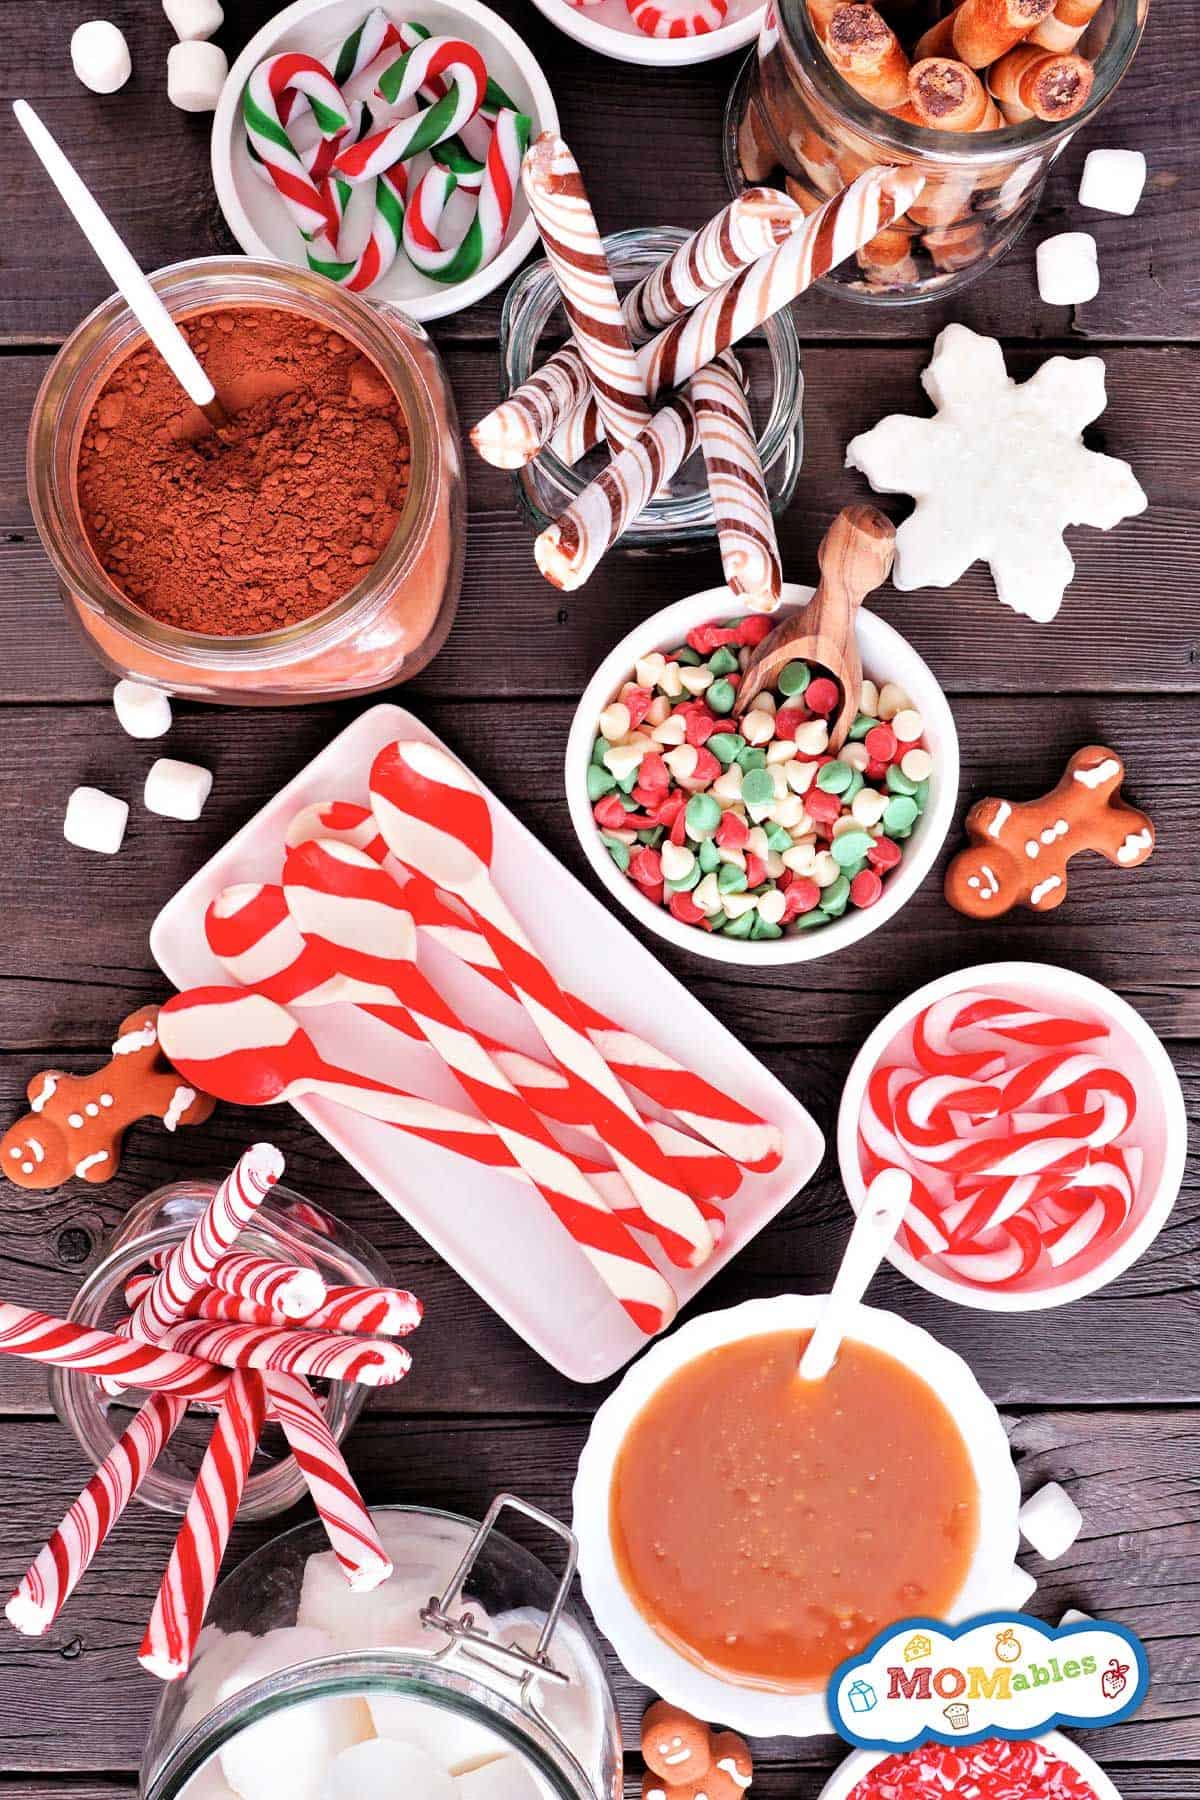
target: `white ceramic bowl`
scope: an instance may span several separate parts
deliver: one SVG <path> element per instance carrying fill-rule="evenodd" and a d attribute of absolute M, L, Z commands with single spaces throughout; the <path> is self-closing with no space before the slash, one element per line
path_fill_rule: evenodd
<path fill-rule="evenodd" d="M 1138 1097 L 1138 1114 L 1126 1137 L 1145 1152 L 1137 1202 L 1106 1258 L 1082 1274 L 1051 1287 L 1031 1290 L 991 1289 L 962 1281 L 894 1245 L 886 1255 L 894 1267 L 921 1287 L 943 1298 L 983 1310 L 1018 1313 L 1057 1307 L 1101 1289 L 1130 1267 L 1157 1237 L 1175 1204 L 1184 1172 L 1187 1147 L 1187 1118 L 1179 1079 L 1159 1038 L 1126 1001 L 1090 978 L 1051 964 L 1009 962 L 974 966 L 926 984 L 889 1012 L 867 1039 L 851 1067 L 840 1102 L 837 1137 L 841 1180 L 857 1213 L 866 1189 L 859 1162 L 857 1128 L 869 1077 L 888 1050 L 929 1004 L 958 991 L 985 989 L 1052 1013 L 1057 1005 L 1077 1016 L 1100 1016 L 1109 1024 L 1111 1035 L 1097 1051 L 1134 1082 Z"/>
<path fill-rule="evenodd" d="M 251 164 L 241 118 L 242 93 L 252 70 L 267 57 L 288 49 L 324 56 L 354 29 L 369 10 L 368 0 L 297 0 L 272 18 L 250 41 L 231 69 L 214 116 L 211 145 L 212 169 L 219 205 L 231 231 L 247 255 L 305 266 L 298 231 L 276 194 Z M 458 35 L 477 45 L 494 77 L 533 120 L 533 134 L 558 127 L 557 109 L 542 70 L 516 31 L 480 0 L 425 0 L 414 10 L 436 35 Z M 388 274 L 363 295 L 367 300 L 398 306 L 412 318 L 423 321 L 448 316 L 474 304 L 508 280 L 537 242 L 537 230 L 522 192 L 518 188 L 508 237 L 495 259 L 467 280 L 452 286 L 441 285 L 415 270 L 401 251 Z M 397 21 L 411 15 L 395 4 L 390 9 Z"/>
<path fill-rule="evenodd" d="M 858 623 L 858 643 L 866 677 L 899 682 L 924 718 L 926 741 L 935 759 L 929 802 L 905 846 L 902 863 L 886 877 L 880 901 L 865 910 L 852 908 L 822 928 L 754 943 L 708 932 L 677 920 L 666 908 L 653 904 L 616 867 L 603 844 L 586 793 L 586 772 L 595 740 L 599 714 L 631 676 L 636 661 L 651 652 L 677 647 L 695 627 L 746 612 L 724 585 L 688 597 L 649 617 L 621 640 L 600 665 L 584 691 L 568 739 L 565 776 L 570 817 L 589 863 L 604 886 L 641 925 L 679 947 L 710 959 L 751 968 L 795 964 L 828 955 L 871 934 L 899 911 L 927 876 L 947 836 L 957 807 L 960 751 L 950 706 L 932 671 L 911 645 L 878 615 L 861 608 Z M 785 582 L 783 603 L 774 623 L 810 600 L 813 588 Z"/>
<path fill-rule="evenodd" d="M 1038 1740 L 1054 1755 L 1073 1769 L 1090 1784 L 1097 1800 L 1122 1800 L 1121 1795 L 1106 1774 L 1092 1758 L 1069 1738 L 1056 1731 L 1041 1735 Z M 886 1760 L 890 1753 L 856 1750 L 840 1765 L 820 1792 L 816 1800 L 847 1800 L 857 1785 L 880 1763 Z"/>
<path fill-rule="evenodd" d="M 677 68 L 711 61 L 749 46 L 758 36 L 764 9 L 761 5 L 710 33 L 671 39 L 655 39 L 640 31 L 615 28 L 594 16 L 591 7 L 571 5 L 568 0 L 534 0 L 545 17 L 573 39 L 588 48 L 616 60 L 650 67 Z"/>
<path fill-rule="evenodd" d="M 824 1692 L 786 1693 L 743 1686 L 711 1674 L 684 1657 L 654 1631 L 626 1591 L 618 1571 L 609 1528 L 610 1491 L 616 1459 L 630 1426 L 662 1385 L 687 1364 L 718 1346 L 765 1334 L 813 1329 L 828 1297 L 781 1295 L 698 1317 L 652 1347 L 630 1371 L 595 1416 L 581 1459 L 573 1492 L 573 1527 L 578 1539 L 580 1582 L 599 1628 L 633 1678 L 695 1717 L 714 1719 L 751 1736 L 810 1736 L 832 1731 Z M 965 1362 L 924 1330 L 887 1311 L 859 1305 L 848 1335 L 898 1359 L 937 1393 L 961 1432 L 978 1482 L 980 1511 L 978 1546 L 963 1586 L 945 1615 L 952 1622 L 1002 1605 L 1010 1589 L 1018 1536 L 1019 1484 L 1000 1417 Z"/>

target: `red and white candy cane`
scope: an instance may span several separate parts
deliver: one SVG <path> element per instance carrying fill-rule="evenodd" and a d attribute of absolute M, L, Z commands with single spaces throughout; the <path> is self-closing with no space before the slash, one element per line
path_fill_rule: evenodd
<path fill-rule="evenodd" d="M 419 1325 L 423 1309 L 414 1296 L 398 1289 L 348 1287 L 328 1290 L 326 1302 L 305 1319 L 293 1320 L 269 1308 L 211 1288 L 190 1302 L 187 1315 L 189 1319 L 287 1329 L 302 1323 L 307 1329 L 331 1331 L 347 1334 L 390 1337 L 406 1336 Z M 124 1287 L 126 1305 L 131 1309 L 139 1303 L 153 1277 L 146 1274 L 130 1276 Z"/>
<path fill-rule="evenodd" d="M 148 1672 L 162 1680 L 178 1680 L 187 1673 L 219 1573 L 220 1566 L 267 1413 L 267 1394 L 260 1375 L 240 1370 L 231 1377 L 167 1569 L 163 1577 L 137 1659 Z"/>
<path fill-rule="evenodd" d="M 638 29 L 650 37 L 670 39 L 708 34 L 720 28 L 728 13 L 728 0 L 626 0 L 629 16 Z"/>
<path fill-rule="evenodd" d="M 353 1592 L 372 1592 L 393 1573 L 393 1568 L 368 1509 L 325 1420 L 321 1406 L 302 1378 L 275 1372 L 265 1377 L 272 1417 L 279 1423 L 308 1487 L 334 1553 Z"/>
<path fill-rule="evenodd" d="M 231 1173 L 223 1181 L 183 1241 L 175 1249 L 133 1318 L 133 1335 L 143 1341 L 158 1342 L 161 1329 L 184 1318 L 189 1301 L 209 1285 L 216 1266 L 255 1217 L 266 1196 L 283 1172 L 284 1160 L 279 1150 L 268 1144 L 255 1144 L 244 1153 Z"/>
<path fill-rule="evenodd" d="M 423 274 L 446 285 L 460 282 L 490 263 L 500 251 L 509 230 L 522 157 L 529 140 L 531 120 L 505 108 L 497 117 L 472 218 L 455 242 L 443 242 L 440 231 L 445 205 L 460 183 L 457 174 L 435 163 L 420 179 L 403 220 L 403 244 L 410 261 Z"/>
<path fill-rule="evenodd" d="M 391 1339 L 368 1339 L 298 1327 L 268 1328 L 201 1321 L 185 1321 L 164 1328 L 158 1340 L 165 1348 L 234 1369 L 287 1373 L 378 1387 L 394 1385 L 407 1374 L 412 1364 L 409 1352 Z"/>
<path fill-rule="evenodd" d="M 372 810 L 393 855 L 465 901 L 520 1001 L 567 1077 L 588 1091 L 598 1131 L 645 1213 L 686 1266 L 698 1266 L 712 1253 L 713 1235 L 694 1202 L 674 1181 L 664 1156 L 642 1125 L 631 1101 L 587 1033 L 586 1025 L 556 978 L 541 960 L 491 880 L 492 826 L 486 798 L 465 768 L 437 745 L 405 740 L 385 747 L 373 762 L 370 780 Z"/>
<path fill-rule="evenodd" d="M 1005 1053 L 992 1039 L 996 1038 L 1048 1049 L 1072 1048 L 1108 1034 L 1106 1025 L 1056 1018 L 984 993 L 971 991 L 947 996 L 927 1007 L 914 1024 L 913 1049 L 920 1066 L 932 1074 L 950 1074 L 988 1079 L 1005 1065 Z"/>
<path fill-rule="evenodd" d="M 244 1299 L 282 1314 L 287 1320 L 307 1320 L 324 1302 L 328 1290 L 318 1270 L 261 1256 L 235 1252 L 220 1259 L 211 1270 L 211 1286 L 220 1292 Z"/>
<path fill-rule="evenodd" d="M 402 104 L 415 97 L 431 75 L 441 77 L 447 86 L 446 95 L 411 118 L 398 120 L 338 153 L 332 170 L 354 186 L 384 172 L 399 161 L 408 160 L 458 132 L 479 111 L 485 95 L 487 79 L 486 65 L 474 46 L 459 38 L 439 37 L 424 40 L 381 74 L 376 91 L 391 104 Z"/>
<path fill-rule="evenodd" d="M 566 1156 L 541 1121 L 490 1059 L 485 1048 L 415 965 L 415 928 L 396 883 L 364 852 L 344 844 L 317 840 L 288 850 L 283 883 L 289 906 L 306 941 L 314 941 L 350 977 L 388 985 L 456 1076 L 463 1089 L 491 1124 L 603 1281 L 641 1329 L 654 1331 L 673 1310 L 674 1296 L 669 1286 L 600 1195 Z M 665 1246 L 678 1261 L 690 1254 L 690 1245 L 670 1239 Z"/>
<path fill-rule="evenodd" d="M 228 1372 L 203 1359 L 128 1340 L 111 1332 L 82 1326 L 33 1309 L 0 1300 L 0 1353 L 113 1380 L 122 1387 L 173 1393 L 189 1399 L 209 1401 L 221 1399 L 228 1384 Z"/>
<path fill-rule="evenodd" d="M 40 1636 L 51 1626 L 187 1411 L 187 1399 L 158 1392 L 150 1397 L 102 1462 L 20 1581 L 5 1608 L 8 1621 L 25 1636 Z"/>
<path fill-rule="evenodd" d="M 263 165 L 304 238 L 322 240 L 336 246 L 339 218 L 326 184 L 311 173 L 289 137 L 285 125 L 295 92 L 305 94 L 322 137 L 333 142 L 342 140 L 351 130 L 351 117 L 342 94 L 323 64 L 313 57 L 296 52 L 288 52 L 266 59 L 252 71 L 243 96 L 243 117 L 250 147 Z"/>
<path fill-rule="evenodd" d="M 673 1113 L 691 1130 L 741 1166 L 755 1173 L 770 1173 L 782 1159 L 782 1137 L 778 1128 L 638 1035 L 628 1031 L 576 994 L 569 995 L 601 1053 L 626 1084 Z M 419 929 L 510 996 L 513 990 L 486 938 L 470 918 L 425 878 L 412 873 L 404 886 L 405 901 Z M 296 815 L 288 828 L 287 843 L 294 844 L 313 836 L 335 837 L 364 849 L 379 862 L 389 854 L 372 812 L 347 801 L 320 802 Z"/>

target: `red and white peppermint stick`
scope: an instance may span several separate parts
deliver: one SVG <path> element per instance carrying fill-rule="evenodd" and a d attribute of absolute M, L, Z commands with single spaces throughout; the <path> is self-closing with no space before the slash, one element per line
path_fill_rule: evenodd
<path fill-rule="evenodd" d="M 522 166 L 522 184 L 558 284 L 577 350 L 585 365 L 614 450 L 626 447 L 649 423 L 651 412 L 602 241 L 578 165 L 566 143 L 555 132 L 545 132 L 530 146 Z"/>
<path fill-rule="evenodd" d="M 271 1413 L 282 1428 L 292 1454 L 302 1472 L 333 1551 L 354 1592 L 372 1592 L 393 1573 L 393 1566 L 341 1451 L 329 1429 L 322 1408 L 306 1383 L 297 1376 L 275 1373 L 265 1377 Z"/>
<path fill-rule="evenodd" d="M 535 539 L 534 552 L 538 568 L 550 584 L 563 591 L 574 591 L 586 582 L 602 558 L 694 451 L 697 441 L 697 421 L 690 396 L 683 393 L 670 395 L 646 425 L 574 499 L 569 507 Z"/>
<path fill-rule="evenodd" d="M 597 1191 L 559 1147 L 543 1123 L 502 1074 L 478 1039 L 414 964 L 416 933 L 397 884 L 364 852 L 337 842 L 312 841 L 288 850 L 284 881 L 289 907 L 307 941 L 315 940 L 351 977 L 388 984 L 523 1169 L 609 1290 L 643 1331 L 656 1332 L 674 1314 L 673 1290 Z M 666 1246 L 678 1261 L 691 1255 L 691 1246 L 672 1237 Z"/>
<path fill-rule="evenodd" d="M 728 9 L 728 0 L 626 0 L 629 15 L 637 29 L 654 38 L 673 39 L 707 34 L 718 29 L 724 22 Z"/>
<path fill-rule="evenodd" d="M 587 1090 L 596 1127 L 643 1210 L 685 1266 L 698 1266 L 712 1253 L 713 1235 L 694 1202 L 673 1180 L 669 1165 L 610 1068 L 595 1047 L 571 999 L 538 955 L 491 880 L 492 826 L 487 800 L 468 771 L 439 746 L 409 740 L 386 746 L 375 759 L 370 778 L 372 809 L 393 855 L 465 901 L 517 996 L 560 1066 L 572 1081 Z"/>
<path fill-rule="evenodd" d="M 757 188 L 740 195 L 623 298 L 621 311 L 634 345 L 645 341 L 783 241 L 803 223 L 804 213 L 788 197 L 772 189 Z M 496 467 L 515 468 L 529 462 L 561 423 L 592 395 L 586 370 L 575 346 L 567 344 L 471 430 L 471 441 L 481 456 Z M 580 456 L 605 434 L 593 433 L 584 438 Z"/>
<path fill-rule="evenodd" d="M 411 1354 L 391 1339 L 376 1340 L 297 1327 L 260 1327 L 202 1321 L 183 1321 L 163 1329 L 159 1341 L 166 1348 L 230 1368 L 288 1373 L 376 1387 L 393 1385 L 409 1373 Z"/>
<path fill-rule="evenodd" d="M 147 1401 L 101 1463 L 23 1577 L 7 1603 L 6 1616 L 16 1630 L 27 1636 L 40 1636 L 51 1626 L 188 1409 L 185 1398 L 158 1392 Z"/>
<path fill-rule="evenodd" d="M 626 1030 L 577 994 L 569 995 L 601 1052 L 627 1085 L 677 1115 L 688 1128 L 743 1167 L 755 1173 L 770 1173 L 782 1159 L 782 1137 L 778 1128 L 635 1033 Z M 419 929 L 510 996 L 513 990 L 483 932 L 425 878 L 412 874 L 404 887 L 404 899 Z M 304 842 L 318 823 L 321 835 L 356 844 L 381 862 L 389 854 L 372 813 L 354 803 L 333 801 L 307 808 L 292 821 L 287 836 L 288 843 Z"/>
<path fill-rule="evenodd" d="M 327 1292 L 325 1283 L 317 1270 L 256 1255 L 233 1253 L 217 1262 L 211 1272 L 211 1286 L 220 1292 L 244 1299 L 282 1314 L 286 1320 L 309 1320 L 324 1302 Z"/>
<path fill-rule="evenodd" d="M 303 1320 L 292 1320 L 269 1308 L 211 1289 L 196 1297 L 189 1305 L 187 1318 L 286 1329 L 301 1323 L 308 1329 L 387 1337 L 406 1336 L 419 1325 L 423 1310 L 418 1299 L 402 1290 L 369 1287 L 329 1288 L 325 1303 Z M 144 1295 L 153 1276 L 146 1274 L 130 1276 L 124 1287 L 126 1305 L 133 1309 Z"/>
<path fill-rule="evenodd" d="M 352 123 L 345 100 L 325 66 L 313 57 L 295 52 L 286 52 L 265 60 L 252 72 L 243 95 L 243 117 L 251 149 L 262 164 L 304 238 L 324 241 L 336 245 L 339 217 L 327 186 L 311 172 L 289 138 L 285 125 L 295 92 L 305 94 L 322 138 L 335 142 L 347 136 Z"/>
<path fill-rule="evenodd" d="M 239 1370 L 231 1378 L 166 1571 L 137 1658 L 147 1671 L 161 1680 L 178 1680 L 187 1673 L 216 1582 L 224 1553 L 267 1414 L 265 1382 L 256 1374 Z"/>
<path fill-rule="evenodd" d="M 746 395 L 735 371 L 722 358 L 698 370 L 688 384 L 713 507 L 724 576 L 731 593 L 753 611 L 768 613 L 778 609 L 782 592 L 782 573 L 779 547 L 755 431 Z"/>
<path fill-rule="evenodd" d="M 375 183 L 371 224 L 366 242 L 354 258 L 345 261 L 320 253 L 321 246 L 308 248 L 307 261 L 311 269 L 353 292 L 365 292 L 386 275 L 394 263 L 403 239 L 408 188 L 408 173 L 402 162 L 378 173 Z"/>
<path fill-rule="evenodd" d="M 438 37 L 421 41 L 381 75 L 376 91 L 392 105 L 401 105 L 414 98 L 430 76 L 441 76 L 447 87 L 446 95 L 411 118 L 398 120 L 338 153 L 332 170 L 354 186 L 383 173 L 399 161 L 408 160 L 458 132 L 481 109 L 487 82 L 486 66 L 477 49 L 463 39 Z"/>
<path fill-rule="evenodd" d="M 490 263 L 501 249 L 509 228 L 521 162 L 532 125 L 529 117 L 504 109 L 497 116 L 473 216 L 456 241 L 445 243 L 439 235 L 444 207 L 460 181 L 454 172 L 435 164 L 419 179 L 403 222 L 403 244 L 410 261 L 423 274 L 446 285 L 460 282 Z"/>
<path fill-rule="evenodd" d="M 80 1326 L 43 1312 L 0 1300 L 0 1352 L 89 1375 L 111 1378 L 122 1387 L 166 1392 L 197 1400 L 220 1400 L 228 1383 L 227 1371 L 197 1357 L 133 1342 L 108 1331 Z"/>
<path fill-rule="evenodd" d="M 256 1144 L 244 1153 L 231 1173 L 223 1181 L 183 1241 L 176 1248 L 133 1317 L 133 1336 L 149 1342 L 159 1341 L 162 1329 L 184 1318 L 189 1301 L 209 1285 L 216 1268 L 257 1213 L 265 1198 L 284 1170 L 282 1154 L 270 1144 Z"/>

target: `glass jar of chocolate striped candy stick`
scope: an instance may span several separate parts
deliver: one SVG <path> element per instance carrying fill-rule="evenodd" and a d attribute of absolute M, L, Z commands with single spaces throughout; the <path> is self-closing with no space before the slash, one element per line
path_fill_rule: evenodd
<path fill-rule="evenodd" d="M 796 328 L 789 308 L 772 316 L 737 352 L 749 385 L 749 402 L 759 434 L 759 450 L 772 511 L 780 515 L 792 498 L 803 455 L 803 381 Z M 523 383 L 566 335 L 557 280 L 545 259 L 527 267 L 510 285 L 503 308 L 500 333 L 501 390 L 504 398 Z M 561 516 L 607 460 L 607 452 L 588 427 L 589 402 L 565 422 L 533 460 L 513 472 L 521 503 L 539 531 Z M 622 547 L 665 549 L 714 538 L 716 522 L 702 458 L 696 457 L 673 478 L 668 492 L 655 498 L 621 537 Z M 624 292 L 667 260 L 691 234 L 680 228 L 626 230 L 605 237 L 605 249 L 618 289 Z"/>
<path fill-rule="evenodd" d="M 732 190 L 774 180 L 811 212 L 866 168 L 879 164 L 916 164 L 926 176 L 926 188 L 911 211 L 825 278 L 823 285 L 877 306 L 913 303 L 959 288 L 988 268 L 1014 243 L 1034 214 L 1051 164 L 1077 130 L 1103 106 L 1130 64 L 1141 37 L 1149 0 L 966 0 L 952 11 L 933 0 L 878 0 L 877 6 L 822 0 L 770 0 L 757 47 L 745 64 L 731 94 L 725 122 L 725 167 Z"/>

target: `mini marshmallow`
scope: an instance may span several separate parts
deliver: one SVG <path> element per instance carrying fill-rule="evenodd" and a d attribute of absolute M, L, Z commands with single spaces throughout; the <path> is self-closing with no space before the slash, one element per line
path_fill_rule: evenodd
<path fill-rule="evenodd" d="M 1073 1624 L 1091 1624 L 1095 1622 L 1093 1616 L 1072 1607 L 1063 1613 L 1059 1621 L 1059 1628 Z"/>
<path fill-rule="evenodd" d="M 352 1745 L 371 1738 L 370 1714 L 361 1699 L 320 1699 L 266 1717 L 230 1738 L 218 1754 L 223 1776 L 240 1800 L 274 1800 L 283 1791 L 293 1800 L 320 1800 L 325 1774 L 331 1762 Z M 339 1647 L 325 1632 L 294 1626 L 274 1629 L 254 1640 L 252 1649 L 219 1687 L 216 1704 L 222 1704 L 247 1687 L 297 1663 L 334 1655 Z"/>
<path fill-rule="evenodd" d="M 67 842 L 81 849 L 108 855 L 116 854 L 122 846 L 129 813 L 128 803 L 93 787 L 81 786 L 72 791 L 68 801 L 62 831 Z"/>
<path fill-rule="evenodd" d="M 163 0 L 163 10 L 178 39 L 182 41 L 206 40 L 212 37 L 222 25 L 224 16 L 222 7 L 218 0 Z"/>
<path fill-rule="evenodd" d="M 163 735 L 171 728 L 172 712 L 169 697 L 158 689 L 136 681 L 123 679 L 114 687 L 113 704 L 118 721 L 126 733 L 135 739 L 152 739 Z"/>
<path fill-rule="evenodd" d="M 95 19 L 80 24 L 73 33 L 70 42 L 70 54 L 73 70 L 80 82 L 94 92 L 104 94 L 115 92 L 129 79 L 133 67 L 126 39 L 116 25 L 107 20 Z"/>
<path fill-rule="evenodd" d="M 152 766 L 145 781 L 144 804 L 148 810 L 165 817 L 188 822 L 198 820 L 213 786 L 213 775 L 201 766 L 170 758 L 159 758 Z"/>
<path fill-rule="evenodd" d="M 215 110 L 228 73 L 228 63 L 225 53 L 218 45 L 205 41 L 188 39 L 171 46 L 167 60 L 168 98 L 178 108 L 187 112 L 206 112 Z"/>
<path fill-rule="evenodd" d="M 1036 255 L 1037 281 L 1040 296 L 1047 305 L 1068 306 L 1086 303 L 1097 296 L 1100 284 L 1096 241 L 1090 233 L 1072 232 L 1055 235 L 1038 245 Z"/>
<path fill-rule="evenodd" d="M 1078 1537 L 1082 1524 L 1082 1515 L 1065 1489 L 1057 1483 L 1049 1483 L 1032 1496 L 1021 1508 L 1018 1519 L 1021 1534 L 1037 1553 L 1048 1561 L 1056 1561 L 1066 1553 Z"/>
<path fill-rule="evenodd" d="M 1146 158 L 1142 152 L 1120 149 L 1095 149 L 1090 152 L 1085 161 L 1078 194 L 1079 203 L 1086 207 L 1122 216 L 1132 216 L 1140 202 L 1147 176 Z"/>
<path fill-rule="evenodd" d="M 997 1609 L 1012 1610 L 1021 1610 L 1034 1593 L 1038 1585 L 1036 1577 L 1014 1564 L 1002 1585 L 1002 1591 L 997 1597 L 995 1603 Z"/>

